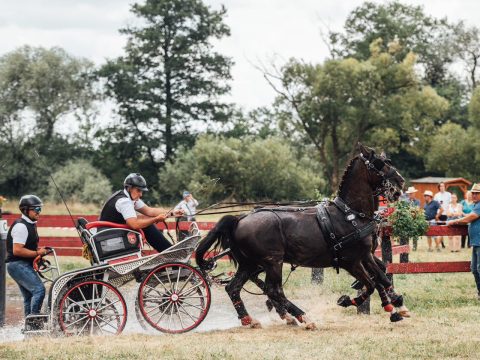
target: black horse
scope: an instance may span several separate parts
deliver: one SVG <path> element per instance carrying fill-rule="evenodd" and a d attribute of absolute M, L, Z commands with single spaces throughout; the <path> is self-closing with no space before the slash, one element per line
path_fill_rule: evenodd
<path fill-rule="evenodd" d="M 287 312 L 309 328 L 315 328 L 315 324 L 306 319 L 305 313 L 293 304 L 285 297 L 282 286 L 282 268 L 284 262 L 297 266 L 320 268 L 333 267 L 345 269 L 364 286 L 364 290 L 358 297 L 351 299 L 344 294 L 337 303 L 342 306 L 359 306 L 377 289 L 381 297 L 385 310 L 391 312 L 391 321 L 401 320 L 401 316 L 391 304 L 403 306 L 402 297 L 395 293 L 388 279 L 385 275 L 383 263 L 372 254 L 377 245 L 375 233 L 377 224 L 374 212 L 379 208 L 375 198 L 381 193 L 391 201 L 397 200 L 405 183 L 403 178 L 384 155 L 376 155 L 374 150 L 358 144 L 358 155 L 351 160 L 345 171 L 335 200 L 315 207 L 303 208 L 260 208 L 245 216 L 224 216 L 201 242 L 196 253 L 196 260 L 201 268 L 208 269 L 211 263 L 203 257 L 212 246 L 225 249 L 230 248 L 232 259 L 238 267 L 236 274 L 225 289 L 232 301 L 242 325 L 256 326 L 260 324 L 249 316 L 240 297 L 240 292 L 247 281 L 252 279 L 268 296 L 267 304 L 272 304 L 282 319 L 291 324 L 296 322 Z M 265 283 L 257 278 L 260 272 L 266 272 Z"/>

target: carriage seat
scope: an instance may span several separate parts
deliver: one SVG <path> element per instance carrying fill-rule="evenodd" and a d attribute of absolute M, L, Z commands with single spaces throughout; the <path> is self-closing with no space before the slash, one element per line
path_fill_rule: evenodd
<path fill-rule="evenodd" d="M 134 230 L 125 225 L 102 221 L 89 222 L 82 218 L 77 219 L 77 225 L 82 235 L 82 239 L 91 249 L 94 259 L 99 262 L 110 261 L 114 259 L 125 257 L 127 255 L 140 254 L 142 247 L 142 242 L 145 237 L 142 230 Z"/>

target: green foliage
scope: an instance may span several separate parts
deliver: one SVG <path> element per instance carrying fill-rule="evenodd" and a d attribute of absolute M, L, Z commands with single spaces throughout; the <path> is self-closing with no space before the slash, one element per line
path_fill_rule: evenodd
<path fill-rule="evenodd" d="M 161 201 L 174 201 L 179 198 L 182 190 L 187 189 L 191 191 L 200 199 L 207 202 L 218 201 L 229 197 L 239 200 L 255 199 L 284 200 L 312 199 L 315 195 L 315 190 L 322 186 L 323 182 L 315 171 L 317 167 L 311 160 L 304 158 L 297 159 L 292 148 L 283 140 L 278 138 L 256 139 L 242 139 L 222 138 L 211 136 L 203 136 L 197 140 L 196 145 L 189 151 L 183 151 L 172 164 L 168 164 L 160 172 L 160 187 L 162 195 Z"/>
<path fill-rule="evenodd" d="M 176 151 L 182 146 L 192 147 L 199 126 L 205 127 L 206 123 L 225 120 L 224 112 L 229 108 L 219 101 L 219 96 L 229 91 L 230 68 L 232 64 L 230 59 L 214 51 L 212 42 L 230 34 L 228 26 L 223 22 L 226 12 L 224 6 L 215 11 L 200 0 L 149 0 L 132 5 L 132 12 L 138 19 L 139 26 L 128 27 L 120 31 L 129 36 L 124 55 L 105 64 L 98 74 L 106 81 L 106 94 L 116 100 L 121 122 L 101 134 L 107 143 L 131 148 L 131 153 L 124 161 L 135 163 L 140 157 L 156 175 L 156 169 L 172 159 Z"/>
<path fill-rule="evenodd" d="M 426 169 L 452 177 L 464 177 L 468 179 L 476 179 L 480 172 L 476 166 L 472 166 L 477 155 L 478 134 L 478 130 L 472 128 L 469 130 L 464 129 L 459 124 L 447 123 L 440 127 L 431 140 L 430 150 L 425 155 Z"/>
<path fill-rule="evenodd" d="M 421 235 L 422 237 L 428 228 L 428 223 L 425 219 L 423 210 L 415 206 L 411 206 L 408 202 L 402 201 L 398 201 L 393 206 L 395 210 L 388 218 L 393 230 L 392 235 L 401 239 L 413 239 L 415 242 Z"/>
<path fill-rule="evenodd" d="M 315 148 L 325 173 L 331 175 L 330 190 L 336 191 L 344 165 L 352 154 L 353 145 L 359 141 L 383 147 L 387 152 L 395 153 L 401 151 L 419 156 L 429 145 L 428 139 L 435 125 L 435 121 L 442 116 L 448 108 L 448 102 L 439 96 L 431 87 L 423 86 L 415 71 L 415 56 L 410 53 L 400 62 L 396 61 L 394 53 L 382 52 L 381 48 L 382 42 L 378 40 L 371 44 L 372 55 L 368 60 L 362 61 L 350 58 L 341 60 L 330 60 L 318 65 L 307 64 L 291 59 L 281 70 L 281 89 L 274 105 L 278 114 L 283 133 L 291 137 L 298 137 L 301 142 L 309 144 Z"/>
<path fill-rule="evenodd" d="M 45 194 L 48 181 L 48 172 L 65 163 L 66 159 L 84 156 L 86 152 L 91 151 L 87 146 L 76 147 L 72 141 L 55 133 L 55 124 L 67 114 L 79 120 L 90 116 L 96 95 L 93 89 L 93 80 L 90 75 L 94 66 L 90 61 L 72 56 L 58 48 L 46 49 L 25 46 L 0 57 L 0 146 L 2 150 L 0 180 L 0 191 L 5 194 L 16 196 L 33 192 L 41 195 Z M 34 150 L 42 154 L 43 160 L 39 161 L 35 155 Z"/>
<path fill-rule="evenodd" d="M 454 60 L 455 54 L 455 49 L 453 45 L 455 41 L 453 26 L 444 19 L 437 19 L 425 14 L 423 7 L 404 4 L 398 1 L 392 1 L 382 4 L 367 1 L 353 10 L 346 19 L 343 33 L 331 33 L 330 37 L 336 56 L 347 57 L 352 56 L 358 59 L 367 60 L 371 53 L 370 45 L 377 39 L 383 39 L 381 52 L 394 52 L 397 60 L 402 61 L 411 50 L 419 56 L 419 63 L 423 65 L 425 78 L 430 85 L 435 86 L 442 82 L 446 76 L 448 64 Z"/>
<path fill-rule="evenodd" d="M 76 201 L 86 203 L 92 203 L 101 204 L 112 192 L 112 187 L 108 179 L 103 175 L 88 162 L 84 160 L 71 161 L 54 173 L 53 176 L 65 200 Z M 60 202 L 61 198 L 56 189 L 54 184 L 50 181 L 48 189 L 48 196 L 52 201 Z"/>

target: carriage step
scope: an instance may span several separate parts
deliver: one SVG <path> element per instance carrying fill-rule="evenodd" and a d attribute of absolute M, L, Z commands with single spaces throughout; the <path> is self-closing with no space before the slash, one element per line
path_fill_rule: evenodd
<path fill-rule="evenodd" d="M 46 314 L 31 314 L 33 315 L 29 315 L 25 318 L 25 322 L 24 329 L 21 331 L 25 334 L 38 334 L 50 332 L 50 331 L 46 329 L 49 319 L 50 315 Z"/>

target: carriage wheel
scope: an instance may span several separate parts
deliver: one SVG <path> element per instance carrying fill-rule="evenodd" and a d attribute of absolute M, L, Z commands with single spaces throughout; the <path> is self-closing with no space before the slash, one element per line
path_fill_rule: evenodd
<path fill-rule="evenodd" d="M 142 282 L 139 288 L 138 299 L 139 306 L 141 313 L 147 322 L 156 329 L 163 332 L 172 333 L 179 333 L 186 332 L 198 326 L 206 316 L 210 307 L 211 297 L 210 289 L 206 281 L 198 270 L 188 265 L 180 263 L 162 265 L 152 270 Z"/>
<path fill-rule="evenodd" d="M 101 335 L 120 334 L 125 326 L 127 318 L 127 309 L 125 301 L 120 292 L 112 285 L 102 281 L 96 280 L 86 280 L 75 284 L 69 289 L 68 289 L 59 302 L 59 324 L 62 331 L 67 335 Z"/>

